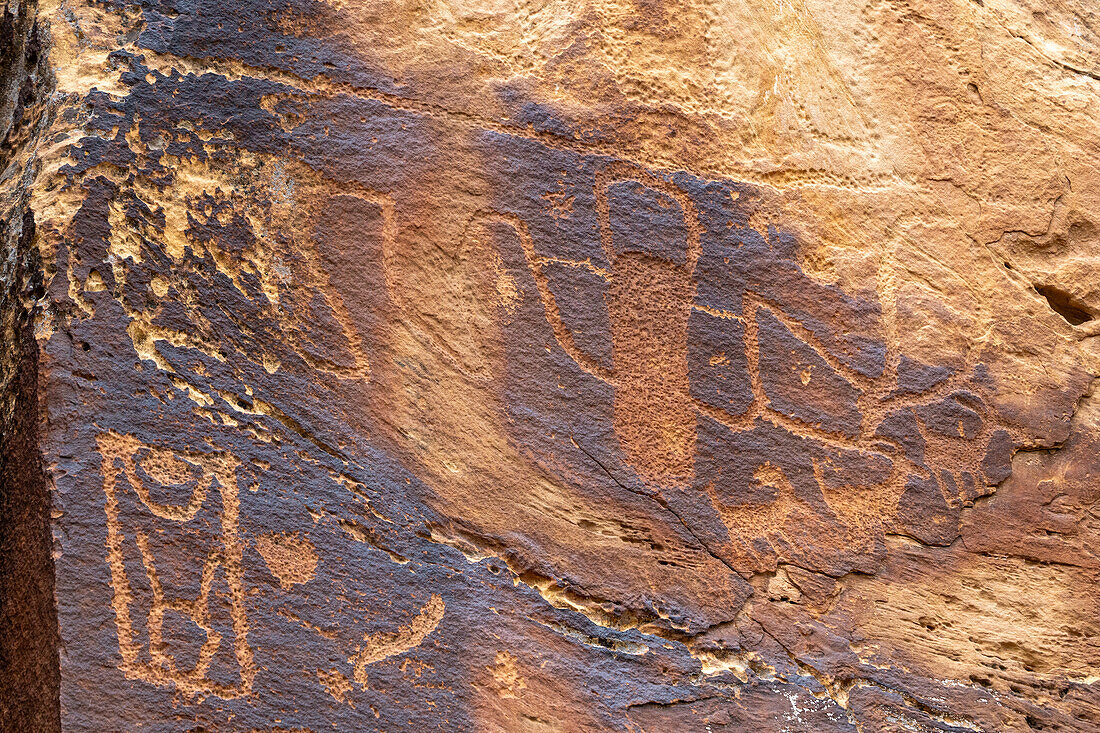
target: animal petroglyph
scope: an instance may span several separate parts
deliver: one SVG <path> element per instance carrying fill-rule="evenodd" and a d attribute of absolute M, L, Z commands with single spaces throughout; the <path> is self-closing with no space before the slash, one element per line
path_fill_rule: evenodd
<path fill-rule="evenodd" d="M 97 439 L 102 458 L 107 526 L 107 561 L 110 568 L 121 668 L 127 677 L 156 685 L 172 686 L 187 695 L 212 695 L 228 699 L 248 694 L 255 674 L 254 656 L 247 640 L 248 627 L 242 578 L 235 457 L 223 454 L 186 454 L 146 445 L 134 437 L 108 431 Z M 178 586 L 181 577 L 195 579 L 194 568 L 162 567 L 155 548 L 161 537 L 175 531 L 186 537 L 205 532 L 212 536 L 206 555 L 190 561 L 200 569 L 190 597 L 170 593 L 166 585 Z M 165 621 L 176 615 L 191 621 L 205 637 L 190 668 L 181 664 L 180 659 L 189 652 L 193 639 L 166 635 Z M 223 646 L 231 646 L 237 681 L 225 683 L 225 670 L 212 670 L 212 662 Z M 146 581 L 130 576 L 135 566 L 127 557 L 128 538 L 137 550 Z M 131 494 L 148 513 L 135 515 Z M 146 638 L 144 649 L 137 638 L 142 627 Z M 212 592 L 217 579 L 226 589 Z"/>
<path fill-rule="evenodd" d="M 445 610 L 445 604 L 439 595 L 433 594 L 427 603 L 408 624 L 400 626 L 396 632 L 367 635 L 355 653 L 348 660 L 353 666 L 353 679 L 358 686 L 365 689 L 368 685 L 367 668 L 371 665 L 408 651 L 420 645 L 428 635 L 434 631 L 442 620 Z"/>
<path fill-rule="evenodd" d="M 737 245 L 720 260 L 702 244 L 707 233 L 696 201 L 670 180 L 626 164 L 613 163 L 596 175 L 594 197 L 602 249 L 587 259 L 557 257 L 540 249 L 526 222 L 514 215 L 483 212 L 478 218 L 510 225 L 529 273 L 514 277 L 531 282 L 556 343 L 583 372 L 613 388 L 613 422 L 622 457 L 643 483 L 675 504 L 678 496 L 707 496 L 729 531 L 732 557 L 745 567 L 766 570 L 793 547 L 815 546 L 814 534 L 840 533 L 838 544 L 872 554 L 884 527 L 944 542 L 957 525 L 957 509 L 987 492 L 996 481 L 991 461 L 1008 456 L 1008 433 L 998 432 L 982 397 L 974 363 L 961 370 L 928 367 L 900 354 L 874 334 L 874 310 L 862 326 L 871 337 L 836 326 L 842 296 L 824 290 L 820 303 L 797 293 L 789 281 L 809 278 L 765 243 L 764 250 Z M 603 307 L 609 327 L 609 361 L 593 351 L 591 326 L 571 324 L 555 293 L 554 273 L 582 273 L 590 284 L 582 310 L 586 319 Z M 709 294 L 722 284 L 720 304 Z M 729 466 L 749 462 L 748 474 Z"/>

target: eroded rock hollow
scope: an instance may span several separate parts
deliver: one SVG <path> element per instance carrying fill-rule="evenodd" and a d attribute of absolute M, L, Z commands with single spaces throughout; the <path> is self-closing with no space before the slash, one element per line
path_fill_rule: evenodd
<path fill-rule="evenodd" d="M 1100 330 L 1100 13 L 1087 0 L 142 0 L 4 0 L 0 26 L 2 532 L 0 713 L 5 731 L 321 732 L 326 731 L 805 731 L 1100 731 L 1100 406 L 1091 396 Z"/>

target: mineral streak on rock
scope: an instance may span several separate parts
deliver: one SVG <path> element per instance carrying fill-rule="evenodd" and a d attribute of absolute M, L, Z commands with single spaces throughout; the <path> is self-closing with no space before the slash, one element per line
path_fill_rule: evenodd
<path fill-rule="evenodd" d="M 545 0 L 378 0 L 4 0 L 0 14 L 0 409 L 0 728 L 15 731 L 761 731 L 1100 731 L 1100 410 L 1092 396 L 1100 306 L 1100 14 L 1083 0 Z"/>

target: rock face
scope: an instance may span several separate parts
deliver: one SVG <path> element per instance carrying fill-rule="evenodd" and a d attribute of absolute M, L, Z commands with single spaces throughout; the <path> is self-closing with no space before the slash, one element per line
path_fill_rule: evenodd
<path fill-rule="evenodd" d="M 5 730 L 254 732 L 389 731 L 1095 731 L 1100 729 L 1100 409 L 1091 396 L 1100 327 L 1100 13 L 1085 0 L 607 0 L 364 2 L 308 0 L 8 0 L 0 22 L 3 454 L 0 712 Z"/>

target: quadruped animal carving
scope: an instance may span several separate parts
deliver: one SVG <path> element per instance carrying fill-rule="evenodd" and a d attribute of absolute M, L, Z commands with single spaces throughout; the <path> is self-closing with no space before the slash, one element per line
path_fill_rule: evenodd
<path fill-rule="evenodd" d="M 764 571 L 791 546 L 813 546 L 810 536 L 792 541 L 792 526 L 814 521 L 850 535 L 841 542 L 871 553 L 882 526 L 933 541 L 949 541 L 959 508 L 988 491 L 981 464 L 989 451 L 1004 453 L 1010 438 L 996 426 L 969 373 L 929 370 L 922 383 L 908 373 L 928 369 L 902 355 L 891 354 L 877 370 L 840 356 L 784 302 L 785 291 L 747 277 L 739 294 L 722 289 L 731 306 L 719 309 L 699 298 L 700 277 L 715 277 L 714 261 L 706 273 L 697 273 L 706 233 L 695 201 L 672 180 L 627 164 L 613 163 L 597 174 L 594 193 L 604 265 L 592 259 L 558 258 L 539 249 L 525 221 L 512 214 L 482 213 L 479 219 L 510 224 L 556 344 L 582 371 L 613 388 L 614 431 L 625 462 L 650 489 L 665 497 L 695 496 L 711 504 L 729 531 L 733 555 L 745 566 Z M 575 332 L 557 302 L 547 267 L 552 264 L 562 270 L 582 270 L 599 281 L 610 330 L 610 366 L 579 346 L 592 335 Z M 802 309 L 828 324 L 829 304 L 810 304 Z M 728 257 L 776 259 L 775 254 L 738 251 Z M 732 459 L 753 463 L 747 472 L 726 470 Z M 767 262 L 740 266 L 751 272 Z"/>

